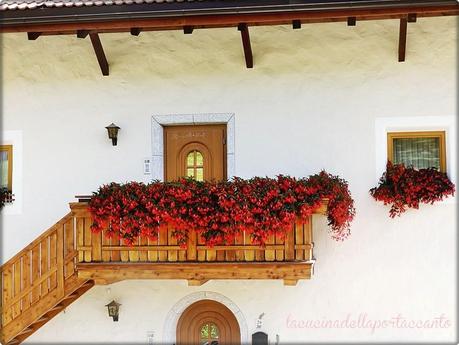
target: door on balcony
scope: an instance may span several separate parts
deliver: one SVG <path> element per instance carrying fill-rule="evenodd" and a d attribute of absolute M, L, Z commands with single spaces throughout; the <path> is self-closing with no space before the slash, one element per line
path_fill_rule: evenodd
<path fill-rule="evenodd" d="M 241 343 L 239 325 L 233 313 L 225 306 L 218 302 L 210 300 L 203 300 L 195 303 L 190 306 L 184 311 L 179 319 L 177 326 L 177 333 L 176 335 L 177 345 L 237 345 Z"/>
<path fill-rule="evenodd" d="M 226 125 L 202 125 L 190 126 L 172 126 L 164 128 L 165 166 L 165 181 L 173 181 L 183 177 L 189 177 L 199 181 L 209 181 L 213 180 L 220 181 L 226 179 Z"/>

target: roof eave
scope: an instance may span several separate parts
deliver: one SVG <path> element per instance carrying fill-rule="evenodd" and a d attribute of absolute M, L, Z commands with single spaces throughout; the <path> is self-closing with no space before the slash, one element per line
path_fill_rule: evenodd
<path fill-rule="evenodd" d="M 349 17 L 354 17 L 360 20 L 399 18 L 413 13 L 420 17 L 429 16 L 459 15 L 459 4 L 454 0 L 434 1 L 430 0 L 406 1 L 352 1 L 329 3 L 298 1 L 293 4 L 275 4 L 274 0 L 270 6 L 241 6 L 248 1 L 231 1 L 232 6 L 214 6 L 214 8 L 196 6 L 185 8 L 177 6 L 139 5 L 125 5 L 90 7 L 50 8 L 43 8 L 31 10 L 2 11 L 0 19 L 0 32 L 22 32 L 33 31 L 52 32 L 83 29 L 103 31 L 126 31 L 133 27 L 143 27 L 151 29 L 165 30 L 190 25 L 197 27 L 215 27 L 234 26 L 242 22 L 252 25 L 264 25 L 277 24 L 294 20 L 301 20 L 305 22 L 315 22 L 342 21 Z M 196 1 L 188 4 L 198 4 Z"/>

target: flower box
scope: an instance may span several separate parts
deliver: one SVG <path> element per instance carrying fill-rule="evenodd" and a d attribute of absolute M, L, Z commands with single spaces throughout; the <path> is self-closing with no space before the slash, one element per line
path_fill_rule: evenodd
<path fill-rule="evenodd" d="M 298 279 L 311 279 L 314 261 L 313 252 L 312 215 L 292 223 L 284 238 L 273 235 L 269 236 L 264 245 L 252 242 L 250 236 L 244 233 L 235 237 L 233 242 L 209 247 L 196 231 L 191 230 L 186 245 L 179 245 L 173 234 L 175 229 L 171 226 L 161 226 L 157 240 L 139 237 L 135 243 L 126 244 L 119 238 L 106 236 L 105 229 L 96 233 L 91 230 L 92 219 L 87 202 L 70 203 L 72 214 L 75 219 L 78 257 L 78 273 L 81 278 L 95 280 L 97 284 L 107 284 L 126 279 L 187 279 L 190 285 L 199 285 L 210 279 L 282 279 L 286 285 L 294 285 Z M 314 214 L 326 214 L 328 200 L 323 200 L 320 207 Z"/>

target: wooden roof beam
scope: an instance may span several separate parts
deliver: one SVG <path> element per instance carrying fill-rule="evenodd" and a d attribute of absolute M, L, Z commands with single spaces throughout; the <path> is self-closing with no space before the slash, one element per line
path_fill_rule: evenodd
<path fill-rule="evenodd" d="M 241 23 L 238 25 L 238 29 L 241 33 L 241 36 L 243 47 L 245 57 L 246 65 L 247 68 L 253 68 L 253 56 L 251 46 L 250 37 L 248 27 L 249 26 L 245 23 Z"/>
<path fill-rule="evenodd" d="M 27 32 L 28 40 L 35 40 L 40 36 L 43 34 L 40 32 Z"/>
<path fill-rule="evenodd" d="M 192 33 L 194 29 L 194 27 L 192 26 L 184 26 L 183 28 L 184 34 L 192 34 Z"/>
<path fill-rule="evenodd" d="M 406 51 L 407 31 L 407 18 L 401 18 L 400 21 L 399 38 L 398 59 L 399 62 L 403 62 L 405 61 Z"/>
<path fill-rule="evenodd" d="M 350 26 L 356 26 L 356 17 L 348 17 L 347 20 L 347 25 Z"/>
<path fill-rule="evenodd" d="M 139 28 L 131 28 L 130 31 L 131 35 L 135 36 L 139 36 L 139 35 L 141 31 L 141 29 Z"/>
<path fill-rule="evenodd" d="M 98 33 L 90 33 L 89 35 L 100 67 L 102 74 L 102 75 L 107 76 L 109 75 L 109 65 L 104 52 Z"/>
<path fill-rule="evenodd" d="M 413 23 L 417 21 L 417 14 L 415 13 L 409 13 L 408 16 L 407 20 L 409 23 Z"/>
<path fill-rule="evenodd" d="M 76 32 L 77 38 L 85 39 L 83 38 L 86 38 L 89 34 L 89 30 L 77 30 L 77 34 Z"/>
<path fill-rule="evenodd" d="M 407 34 L 408 23 L 415 23 L 417 20 L 417 14 L 415 13 L 408 13 L 407 16 L 403 17 L 400 20 L 399 37 L 398 60 L 400 62 L 404 62 L 406 57 Z"/>

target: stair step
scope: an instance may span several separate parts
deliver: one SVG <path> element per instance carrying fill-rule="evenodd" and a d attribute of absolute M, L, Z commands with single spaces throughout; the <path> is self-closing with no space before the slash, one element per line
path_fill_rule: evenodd
<path fill-rule="evenodd" d="M 37 323 L 46 322 L 50 320 L 50 318 L 48 317 L 44 316 L 42 317 L 35 322 L 33 323 Z"/>
<path fill-rule="evenodd" d="M 61 310 L 65 308 L 65 306 L 61 304 L 59 304 L 55 306 L 49 310 L 49 312 L 57 310 Z"/>
<path fill-rule="evenodd" d="M 20 342 L 20 341 L 16 339 L 13 339 L 9 341 L 6 345 L 12 345 L 19 344 Z"/>
<path fill-rule="evenodd" d="M 35 331 L 31 328 L 27 328 L 25 329 L 18 334 L 18 336 L 21 335 L 33 332 Z"/>
<path fill-rule="evenodd" d="M 63 298 L 63 300 L 71 299 L 75 298 L 79 296 L 77 293 L 73 293 Z"/>

